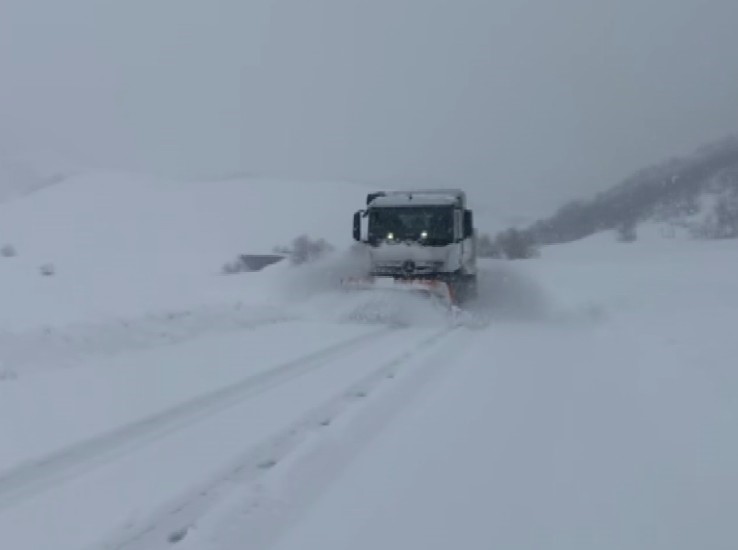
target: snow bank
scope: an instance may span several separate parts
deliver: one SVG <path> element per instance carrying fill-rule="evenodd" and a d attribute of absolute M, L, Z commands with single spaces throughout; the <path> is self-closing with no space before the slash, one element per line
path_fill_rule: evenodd
<path fill-rule="evenodd" d="M 350 215 L 363 198 L 362 188 L 343 184 L 301 184 L 273 181 L 170 182 L 131 176 L 94 174 L 68 179 L 62 184 L 0 206 L 0 236 L 17 249 L 17 257 L 0 260 L 0 300 L 5 306 L 0 312 L 0 327 L 53 325 L 124 315 L 131 316 L 185 306 L 197 306 L 234 298 L 259 300 L 259 291 L 251 288 L 252 278 L 241 277 L 236 282 L 219 277 L 220 266 L 242 253 L 266 253 L 304 233 L 344 247 L 350 241 Z M 54 276 L 41 277 L 38 270 L 45 264 L 54 265 Z"/>

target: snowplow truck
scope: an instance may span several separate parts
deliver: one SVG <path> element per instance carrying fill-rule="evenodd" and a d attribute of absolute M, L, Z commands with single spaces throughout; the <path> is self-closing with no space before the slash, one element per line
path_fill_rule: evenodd
<path fill-rule="evenodd" d="M 472 211 L 467 208 L 465 192 L 455 189 L 445 190 L 383 191 L 368 194 L 365 209 L 355 212 L 353 220 L 353 238 L 364 245 L 368 254 L 369 270 L 366 277 L 351 281 L 351 286 L 363 288 L 388 288 L 421 292 L 438 297 L 453 306 L 464 304 L 476 296 L 477 288 L 476 234 Z"/>

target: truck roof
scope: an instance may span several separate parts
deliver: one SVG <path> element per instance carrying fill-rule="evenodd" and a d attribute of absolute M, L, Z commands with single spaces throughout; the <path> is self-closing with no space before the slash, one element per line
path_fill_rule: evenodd
<path fill-rule="evenodd" d="M 422 206 L 459 206 L 465 209 L 466 197 L 464 191 L 456 189 L 423 189 L 419 190 L 397 191 L 370 193 L 367 197 L 367 206 L 401 207 Z"/>

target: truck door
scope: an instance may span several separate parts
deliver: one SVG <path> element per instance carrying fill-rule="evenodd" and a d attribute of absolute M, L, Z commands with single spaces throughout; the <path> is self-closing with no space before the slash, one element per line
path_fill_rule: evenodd
<path fill-rule="evenodd" d="M 463 241 L 463 218 L 462 211 L 458 209 L 454 209 L 454 241 L 457 242 Z"/>

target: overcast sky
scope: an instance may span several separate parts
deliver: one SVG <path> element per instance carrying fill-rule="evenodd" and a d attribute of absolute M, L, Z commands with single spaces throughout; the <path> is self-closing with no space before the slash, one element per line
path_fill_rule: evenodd
<path fill-rule="evenodd" d="M 0 5 L 0 144 L 60 151 L 87 165 L 189 177 L 215 177 L 243 171 L 307 179 L 348 179 L 375 182 L 381 186 L 448 185 L 467 187 L 480 202 L 515 212 L 555 208 L 561 201 L 611 185 L 640 167 L 738 131 L 738 0 L 181 0 L 1 0 Z"/>

